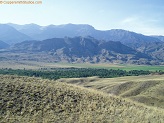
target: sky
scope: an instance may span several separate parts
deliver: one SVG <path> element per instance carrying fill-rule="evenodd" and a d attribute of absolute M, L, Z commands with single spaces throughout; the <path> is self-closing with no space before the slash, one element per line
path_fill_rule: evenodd
<path fill-rule="evenodd" d="M 33 23 L 44 26 L 52 24 L 56 25 L 72 23 L 73 24 L 87 24 L 91 25 L 96 29 L 100 30 L 121 29 L 132 31 L 143 34 L 148 35 L 164 35 L 164 0 L 42 0 L 42 4 L 28 5 L 12 5 L 0 4 L 0 23 L 7 23 L 26 24 Z M 21 0 L 16 0 L 19 1 Z"/>

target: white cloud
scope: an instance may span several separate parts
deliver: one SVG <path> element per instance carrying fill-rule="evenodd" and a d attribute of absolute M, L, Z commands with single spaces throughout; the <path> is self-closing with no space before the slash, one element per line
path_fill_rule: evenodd
<path fill-rule="evenodd" d="M 133 16 L 131 17 L 126 18 L 121 21 L 119 26 L 124 29 L 140 33 L 147 35 L 164 35 L 164 31 L 163 27 L 159 27 L 158 25 L 159 21 L 158 19 L 150 19 L 148 18 L 146 19 L 142 17 Z"/>
<path fill-rule="evenodd" d="M 135 21 L 138 19 L 135 17 L 128 17 L 130 18 L 126 18 L 120 22 L 123 24 L 136 22 Z"/>

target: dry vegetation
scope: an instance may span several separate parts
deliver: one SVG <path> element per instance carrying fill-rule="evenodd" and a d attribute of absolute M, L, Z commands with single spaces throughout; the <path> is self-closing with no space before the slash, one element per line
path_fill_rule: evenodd
<path fill-rule="evenodd" d="M 148 75 L 146 76 L 137 76 L 113 78 L 106 78 L 102 79 L 97 77 L 84 78 L 62 79 L 58 80 L 61 82 L 65 82 L 74 84 L 81 85 L 85 87 L 93 88 L 108 93 L 119 96 L 128 98 L 133 100 L 134 101 L 140 102 L 145 104 L 149 106 L 164 108 L 164 75 Z"/>
<path fill-rule="evenodd" d="M 110 69 L 113 68 L 117 69 L 119 68 L 123 68 L 123 66 L 111 64 L 94 64 L 86 63 L 76 64 L 60 62 L 57 63 L 53 62 L 47 62 L 41 61 L 43 62 L 38 61 L 34 61 L 30 60 L 32 61 L 22 60 L 1 60 L 0 58 L 0 69 L 5 68 L 20 69 L 25 69 L 23 68 L 28 69 L 39 69 L 44 68 L 42 69 L 48 68 L 46 69 L 55 68 L 68 68 L 72 67 L 79 68 L 106 68 Z M 12 57 L 11 55 L 10 57 Z"/>
<path fill-rule="evenodd" d="M 164 122 L 164 110 L 156 108 L 150 107 L 130 101 L 129 100 L 107 94 L 91 89 L 84 88 L 79 86 L 63 83 L 31 77 L 23 77 L 4 75 L 0 75 L 0 122 L 3 123 L 27 123 L 31 122 L 36 123 L 49 123 L 53 122 L 58 123 L 74 123 L 72 122 L 79 123 L 112 123 L 160 123 Z"/>

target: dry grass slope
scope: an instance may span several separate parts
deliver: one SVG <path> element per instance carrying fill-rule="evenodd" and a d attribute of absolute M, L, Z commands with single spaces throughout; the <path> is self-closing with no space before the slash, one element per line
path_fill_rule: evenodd
<path fill-rule="evenodd" d="M 84 86 L 85 87 L 93 88 L 99 90 L 104 91 L 102 92 L 108 93 L 119 96 L 128 98 L 138 102 L 143 103 L 149 106 L 164 108 L 164 75 L 150 75 L 146 76 L 135 76 L 127 77 L 109 78 L 104 78 L 104 79 L 96 77 L 85 78 L 61 79 L 57 81 L 63 82 L 75 84 Z"/>
<path fill-rule="evenodd" d="M 0 123 L 5 123 L 49 123 L 53 122 L 58 123 L 101 123 L 147 123 L 160 123 L 164 122 L 164 110 L 162 109 L 153 108 L 149 107 L 123 99 L 119 97 L 108 95 L 104 93 L 94 90 L 81 87 L 74 85 L 47 80 L 39 79 L 41 78 L 12 76 L 4 75 L 0 75 Z"/>

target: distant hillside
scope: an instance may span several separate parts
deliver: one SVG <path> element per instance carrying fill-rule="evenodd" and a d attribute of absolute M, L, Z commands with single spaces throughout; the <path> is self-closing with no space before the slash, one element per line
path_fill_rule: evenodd
<path fill-rule="evenodd" d="M 123 63 L 136 61 L 140 62 L 140 59 L 145 59 L 145 64 L 151 60 L 151 57 L 145 54 L 138 52 L 135 50 L 122 44 L 119 42 L 108 41 L 108 42 L 96 40 L 96 39 L 89 37 L 88 38 L 80 37 L 70 38 L 66 37 L 64 38 L 57 38 L 49 39 L 42 41 L 27 41 L 20 43 L 14 45 L 11 49 L 13 51 L 19 51 L 42 52 L 46 52 L 56 58 L 57 61 L 61 61 L 63 60 L 69 62 L 88 62 L 92 63 L 107 62 L 125 62 Z"/>
<path fill-rule="evenodd" d="M 23 41 L 28 40 L 30 40 L 33 39 L 28 36 L 18 31 L 14 28 L 6 24 L 0 24 L 0 40 L 1 40 L 8 44 L 13 44 Z"/>
<path fill-rule="evenodd" d="M 70 37 L 81 36 L 94 36 L 91 34 L 95 32 L 95 31 L 94 27 L 90 26 L 91 25 L 79 24 L 71 24 L 59 25 L 55 25 L 41 26 L 34 24 L 28 24 L 24 25 L 10 24 L 12 23 L 8 24 L 13 27 L 19 31 L 31 37 L 36 40 L 43 40 L 53 38 L 64 38 L 66 36 Z"/>
<path fill-rule="evenodd" d="M 133 32 L 120 29 L 114 29 L 107 31 L 108 35 L 108 38 L 105 39 L 108 40 L 106 39 L 114 41 L 119 41 L 125 44 L 131 44 L 136 43 L 138 44 L 148 42 L 162 42 L 158 39 L 153 37 L 147 36 L 145 36 L 145 35 Z"/>
<path fill-rule="evenodd" d="M 151 36 L 157 38 L 162 41 L 164 42 L 164 36 Z"/>
<path fill-rule="evenodd" d="M 138 104 L 119 97 L 109 95 L 90 89 L 85 89 L 85 88 L 69 84 L 66 84 L 48 80 L 44 80 L 39 78 L 35 78 L 12 76 L 4 76 L 0 75 L 0 88 L 1 92 L 0 95 L 1 99 L 0 108 L 0 122 L 5 122 L 9 123 L 18 122 L 24 123 L 45 122 L 70 123 L 74 122 L 79 123 L 98 123 L 102 122 L 106 123 L 110 122 L 115 123 L 121 122 L 122 123 L 129 123 L 133 122 L 138 123 L 136 122 L 143 123 L 162 123 L 164 118 L 164 110 L 160 109 L 157 109 Z"/>
<path fill-rule="evenodd" d="M 10 46 L 6 43 L 2 41 L 0 41 L 0 49 L 3 49 L 8 47 Z"/>
<path fill-rule="evenodd" d="M 21 25 L 10 23 L 6 24 L 9 25 L 13 27 L 20 32 L 29 36 L 29 37 L 33 37 L 33 39 L 35 35 L 40 33 L 41 31 L 42 26 L 40 26 L 36 24 L 29 24 Z"/>
<path fill-rule="evenodd" d="M 103 31 L 101 30 L 97 30 L 93 27 L 91 25 L 83 24 L 71 24 L 59 25 L 55 25 L 41 26 L 34 24 L 27 24 L 23 25 L 11 24 L 12 23 L 8 24 L 13 27 L 19 31 L 31 37 L 36 40 L 43 40 L 51 38 L 64 38 L 65 36 L 69 37 L 84 36 L 82 37 L 91 36 L 99 40 L 114 41 L 119 41 L 126 44 L 132 43 L 136 43 L 138 44 L 146 42 L 159 42 L 161 41 L 157 38 L 151 37 L 152 36 L 147 36 L 133 32 L 128 31 L 120 29 L 115 29 Z"/>
<path fill-rule="evenodd" d="M 159 61 L 164 61 L 164 43 L 162 42 L 149 42 L 151 43 L 146 43 L 140 46 L 141 47 L 136 47 L 136 50 L 149 55 L 156 59 L 161 60 Z"/>

